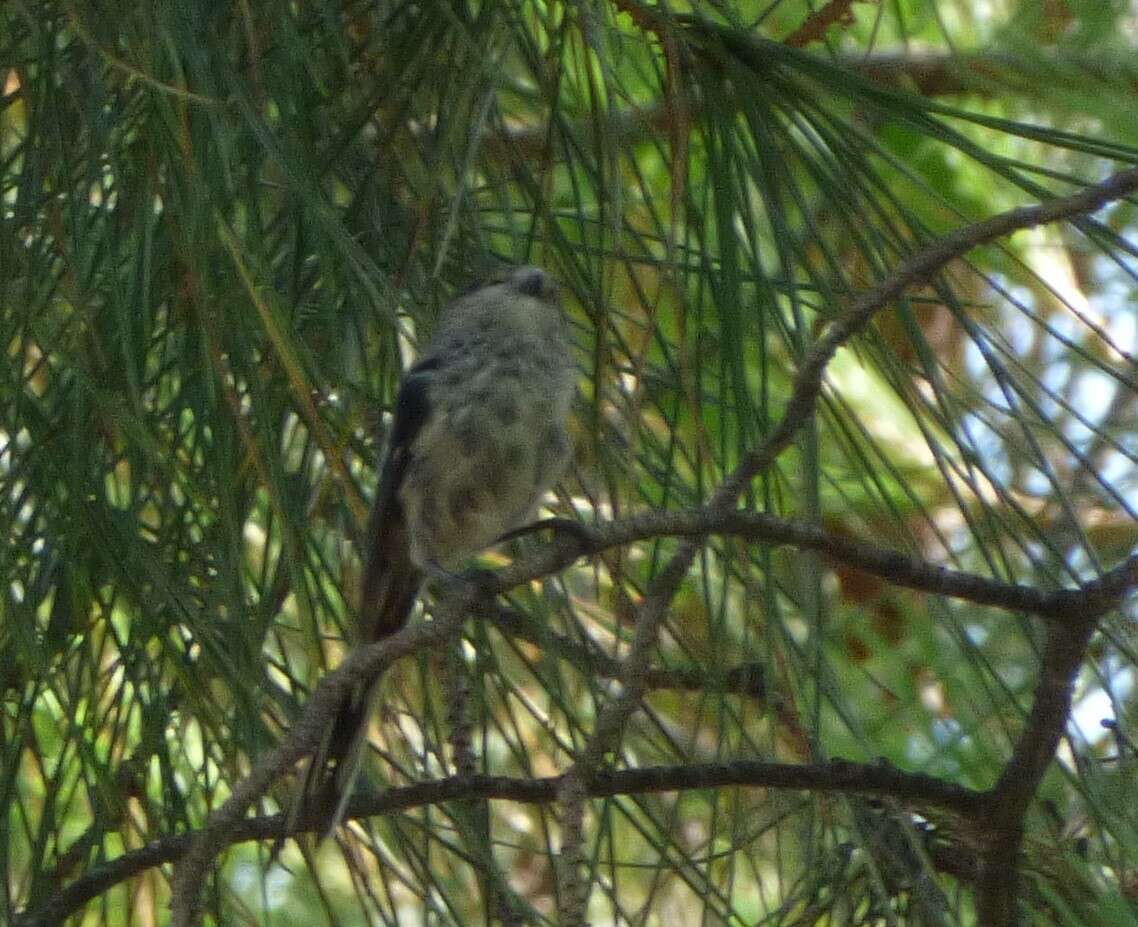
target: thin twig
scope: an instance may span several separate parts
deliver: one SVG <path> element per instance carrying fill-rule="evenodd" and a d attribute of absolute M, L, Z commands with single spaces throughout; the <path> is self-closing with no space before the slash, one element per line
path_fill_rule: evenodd
<path fill-rule="evenodd" d="M 597 647 L 554 634 L 545 626 L 539 627 L 524 613 L 502 605 L 481 613 L 481 617 L 509 636 L 525 640 L 542 647 L 549 655 L 564 660 L 589 678 L 617 678 L 623 670 L 623 662 Z M 706 667 L 695 665 L 650 668 L 646 675 L 648 688 L 652 690 L 672 690 L 696 692 L 723 692 L 763 700 L 768 697 L 762 665 L 756 661 L 723 668 Z"/>

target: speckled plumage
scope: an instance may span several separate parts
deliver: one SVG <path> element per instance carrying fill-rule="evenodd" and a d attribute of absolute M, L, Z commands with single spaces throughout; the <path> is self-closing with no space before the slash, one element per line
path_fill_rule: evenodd
<path fill-rule="evenodd" d="M 442 321 L 423 361 L 439 360 L 426 393 L 431 412 L 411 443 L 406 470 L 397 493 L 408 523 L 411 560 L 422 569 L 432 563 L 452 567 L 532 517 L 536 504 L 562 472 L 568 457 L 569 443 L 565 429 L 575 378 L 565 322 L 551 280 L 536 268 L 522 268 L 505 281 L 481 288 L 453 302 Z M 540 298 L 519 291 L 519 280 L 541 294 Z"/>
<path fill-rule="evenodd" d="M 402 380 L 368 529 L 358 631 L 359 642 L 376 641 L 403 628 L 427 570 L 454 567 L 531 519 L 543 495 L 558 480 L 568 461 L 570 445 L 565 426 L 576 383 L 569 334 L 554 280 L 538 267 L 515 268 L 453 300 L 446 309 L 425 352 Z M 291 816 L 293 822 L 324 819 L 324 834 L 338 825 L 357 768 L 375 683 L 353 694 L 340 711 L 308 768 L 303 791 Z"/>

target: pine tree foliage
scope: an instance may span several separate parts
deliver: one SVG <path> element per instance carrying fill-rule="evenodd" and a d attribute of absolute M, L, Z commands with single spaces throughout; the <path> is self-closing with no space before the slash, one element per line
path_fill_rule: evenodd
<path fill-rule="evenodd" d="M 349 651 L 363 525 L 396 384 L 445 300 L 503 262 L 542 264 L 561 280 L 581 370 L 574 465 L 548 510 L 588 525 L 703 506 L 781 421 L 806 358 L 846 308 L 939 238 L 998 213 L 1070 195 L 1138 163 L 1138 17 L 1128 4 L 1028 0 L 718 0 L 706 3 L 529 0 L 15 1 L 0 7 L 0 770 L 0 920 L 44 912 L 82 886 L 69 923 L 145 924 L 167 917 L 173 862 L 232 790 L 300 718 L 316 685 Z M 977 923 L 989 835 L 952 802 L 887 787 L 895 770 L 980 794 L 994 786 L 1034 715 L 1054 628 L 1067 620 L 921 589 L 846 556 L 857 544 L 1048 594 L 1127 567 L 1138 550 L 1138 202 L 1133 195 L 972 248 L 880 310 L 826 365 L 817 402 L 787 448 L 743 488 L 737 507 L 822 532 L 819 545 L 710 530 L 667 604 L 641 701 L 597 775 L 768 762 L 807 770 L 776 788 L 698 780 L 683 788 L 616 788 L 584 799 L 577 886 L 558 862 L 570 831 L 562 801 L 459 794 L 359 817 L 318 849 L 302 837 L 269 854 L 295 779 L 278 779 L 253 809 L 262 839 L 235 840 L 211 867 L 201 898 L 209 923 L 569 924 L 581 888 L 589 924 L 962 925 Z M 605 549 L 505 594 L 466 621 L 461 639 L 402 658 L 388 673 L 372 729 L 364 795 L 453 778 L 560 776 L 587 750 L 599 718 L 618 697 L 644 599 L 684 542 L 665 529 Z M 1025 924 L 1072 925 L 1138 922 L 1138 643 L 1134 595 L 1110 602 L 1073 656 L 1078 669 L 1057 752 L 1027 807 L 1013 904 Z M 480 565 L 494 569 L 551 542 L 543 532 L 487 552 Z M 807 771 L 840 773 L 849 762 L 850 789 Z"/>

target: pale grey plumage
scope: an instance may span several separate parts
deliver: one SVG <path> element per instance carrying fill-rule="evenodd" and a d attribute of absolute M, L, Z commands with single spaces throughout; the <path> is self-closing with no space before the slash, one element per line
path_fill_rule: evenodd
<path fill-rule="evenodd" d="M 569 459 L 570 445 L 566 425 L 575 386 L 575 371 L 568 332 L 555 281 L 538 267 L 513 268 L 449 303 L 423 356 L 403 378 L 382 466 L 380 482 L 369 522 L 357 637 L 360 642 L 376 641 L 404 627 L 426 573 L 438 568 L 453 568 L 532 518 L 543 495 L 559 478 Z M 339 824 L 359 763 L 375 682 L 353 694 L 337 715 L 308 768 L 303 789 L 291 816 L 293 824 L 325 817 L 324 834 Z"/>

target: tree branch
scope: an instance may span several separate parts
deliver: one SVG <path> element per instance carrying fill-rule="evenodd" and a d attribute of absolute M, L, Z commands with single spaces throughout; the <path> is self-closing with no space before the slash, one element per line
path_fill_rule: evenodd
<path fill-rule="evenodd" d="M 869 79 L 886 88 L 911 92 L 930 98 L 970 94 L 990 97 L 996 90 L 1043 101 L 1038 69 L 1033 62 L 1006 53 L 944 54 L 913 52 L 883 52 L 866 56 L 842 57 L 835 62 L 837 67 Z M 605 117 L 604 128 L 607 137 L 618 147 L 630 146 L 639 141 L 675 132 L 675 112 L 666 100 L 637 109 L 619 110 Z M 536 161 L 548 156 L 550 141 L 548 126 L 543 124 L 500 128 L 484 135 L 480 144 L 487 155 L 501 162 Z M 1121 91 L 1138 92 L 1138 80 L 1122 71 L 1130 62 L 1099 57 L 1053 56 L 1043 60 L 1044 67 L 1080 72 L 1101 82 L 1115 85 Z M 593 123 L 570 121 L 568 132 L 580 135 L 593 132 Z M 702 116 L 697 103 L 693 103 L 692 120 Z"/>
<path fill-rule="evenodd" d="M 741 761 L 654 767 L 599 773 L 586 783 L 586 795 L 593 798 L 729 787 L 780 789 L 799 791 L 854 793 L 870 796 L 889 796 L 915 806 L 941 808 L 961 814 L 974 813 L 984 795 L 934 777 L 907 773 L 885 764 L 858 764 L 839 761 L 824 764 L 804 765 Z M 543 805 L 555 801 L 564 776 L 536 779 L 475 775 L 449 777 L 353 798 L 348 807 L 345 819 L 362 819 L 456 801 L 499 800 Z M 206 832 L 217 826 L 212 820 L 202 831 L 159 839 L 93 869 L 61 890 L 50 902 L 36 911 L 19 914 L 13 927 L 52 927 L 81 909 L 83 905 L 126 880 L 152 868 L 185 859 L 197 843 L 215 839 Z M 251 840 L 275 840 L 281 838 L 287 815 L 277 815 L 239 820 L 224 834 L 224 846 Z"/>
<path fill-rule="evenodd" d="M 808 353 L 795 379 L 791 397 L 779 423 L 759 448 L 749 454 L 715 492 L 706 510 L 716 516 L 731 511 L 751 480 L 767 469 L 791 442 L 813 414 L 827 366 L 839 348 L 864 329 L 875 314 L 917 284 L 928 281 L 952 261 L 980 245 L 1022 229 L 1087 214 L 1138 189 L 1138 169 L 1128 169 L 1075 193 L 1033 206 L 1016 208 L 951 232 L 912 254 L 877 286 L 851 301 L 836 317 Z M 642 699 L 651 648 L 655 646 L 661 620 L 700 547 L 700 537 L 686 539 L 651 584 L 636 621 L 634 637 L 621 679 L 623 692 L 605 706 L 599 714 L 593 733 L 562 783 L 564 801 L 562 891 L 569 900 L 562 911 L 565 922 L 573 927 L 582 919 L 578 879 L 583 863 L 580 841 L 583 816 L 583 781 L 592 775 L 606 752 L 619 740 L 621 730 Z"/>
<path fill-rule="evenodd" d="M 257 761 L 248 776 L 236 784 L 229 799 L 211 815 L 176 868 L 173 877 L 171 906 L 173 927 L 190 927 L 200 919 L 200 892 L 213 859 L 227 844 L 229 836 L 239 824 L 247 808 L 262 796 L 273 782 L 314 749 L 325 730 L 328 720 L 355 686 L 373 679 L 395 660 L 429 646 L 437 646 L 461 629 L 462 617 L 475 599 L 476 592 L 467 589 L 468 597 L 460 603 L 464 608 L 440 609 L 435 621 L 407 628 L 379 642 L 358 648 L 334 671 L 323 678 L 314 690 L 303 713 L 279 745 Z"/>
<path fill-rule="evenodd" d="M 1019 876 L 1019 857 L 1023 841 L 1025 816 L 1042 779 L 1053 758 L 1070 713 L 1074 685 L 1099 616 L 1096 612 L 1070 614 L 1068 625 L 1049 627 L 1043 651 L 1040 674 L 1033 697 L 1032 708 L 1010 758 L 996 784 L 986 797 L 982 821 L 991 841 L 982 858 L 977 890 L 977 911 L 980 923 L 988 927 L 1011 927 L 1018 923 L 1017 903 Z"/>
<path fill-rule="evenodd" d="M 647 512 L 558 534 L 553 544 L 495 573 L 494 592 L 504 592 L 527 581 L 557 572 L 580 558 L 634 542 L 669 536 L 701 539 L 714 535 L 732 535 L 756 542 L 818 552 L 831 561 L 881 578 L 898 586 L 1006 610 L 1032 614 L 1063 625 L 1072 614 L 1090 611 L 1101 614 L 1138 586 L 1138 554 L 1081 587 L 1046 590 L 939 566 L 912 556 L 829 532 L 806 522 L 738 509 L 714 510 L 711 503 L 704 508 L 671 512 Z"/>
<path fill-rule="evenodd" d="M 584 674 L 605 678 L 617 678 L 623 669 L 623 662 L 594 647 L 553 634 L 547 628 L 537 629 L 525 614 L 501 605 L 480 615 L 508 636 L 525 640 L 542 647 L 552 655 L 564 659 Z M 697 665 L 665 668 L 653 667 L 646 672 L 648 689 L 732 693 L 762 700 L 767 697 L 763 668 L 758 662 L 751 662 L 713 671 Z"/>
<path fill-rule="evenodd" d="M 900 263 L 881 283 L 852 300 L 831 323 L 808 353 L 796 378 L 790 401 L 779 424 L 759 448 L 748 455 L 717 493 L 716 498 L 736 499 L 750 480 L 765 470 L 790 443 L 812 413 L 821 390 L 824 371 L 837 350 L 866 327 L 875 314 L 893 302 L 914 286 L 928 281 L 953 261 L 975 248 L 1017 231 L 1090 214 L 1107 204 L 1118 200 L 1138 190 L 1138 168 L 1129 168 L 1070 195 L 1051 199 L 1037 205 L 1016 208 L 955 230 L 925 246 Z"/>
<path fill-rule="evenodd" d="M 770 466 L 812 416 L 821 389 L 825 369 L 838 349 L 865 328 L 874 315 L 916 284 L 925 282 L 954 260 L 975 247 L 1021 229 L 1087 214 L 1138 189 L 1138 169 L 1129 169 L 1071 195 L 1012 210 L 951 232 L 909 256 L 879 285 L 851 301 L 831 323 L 804 359 L 782 418 L 763 444 L 746 457 L 715 493 L 705 510 L 711 517 L 727 517 L 752 479 Z M 457 632 L 466 609 L 457 607 L 429 624 L 410 628 L 378 644 L 359 649 L 317 687 L 303 716 L 278 747 L 268 753 L 236 787 L 230 799 L 213 814 L 176 870 L 173 887 L 173 927 L 191 927 L 199 917 L 199 891 L 209 865 L 250 804 L 263 794 L 269 784 L 314 747 L 331 712 L 355 683 L 371 678 L 395 659 Z M 567 806 L 564 825 L 571 833 L 580 833 L 582 784 L 591 780 L 604 754 L 617 742 L 625 722 L 640 704 L 660 622 L 702 543 L 705 532 L 690 535 L 654 579 L 639 610 L 632 644 L 621 678 L 624 691 L 601 711 L 591 738 L 559 785 L 562 796 L 576 796 Z M 489 586 L 470 584 L 464 595 L 467 609 L 476 599 L 519 583 L 529 566 L 527 562 L 501 571 Z M 1130 590 L 1138 565 L 1132 559 L 1103 591 Z M 551 558 L 559 546 L 564 557 L 564 540 L 557 541 L 546 555 Z"/>

